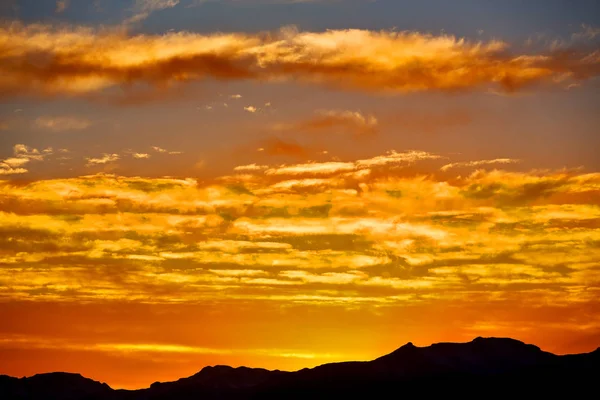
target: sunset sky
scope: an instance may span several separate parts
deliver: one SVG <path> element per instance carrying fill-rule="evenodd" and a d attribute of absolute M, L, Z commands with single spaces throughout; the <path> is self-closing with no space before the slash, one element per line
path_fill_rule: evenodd
<path fill-rule="evenodd" d="M 291 370 L 342 360 L 370 360 L 411 341 L 419 347 L 442 341 L 469 341 L 478 336 L 514 337 L 558 354 L 593 351 L 600 343 L 600 1 L 375 0 L 1 0 L 0 5 L 0 373 L 19 377 L 53 371 L 75 372 L 118 388 L 136 388 L 191 375 L 207 365 L 221 364 Z"/>

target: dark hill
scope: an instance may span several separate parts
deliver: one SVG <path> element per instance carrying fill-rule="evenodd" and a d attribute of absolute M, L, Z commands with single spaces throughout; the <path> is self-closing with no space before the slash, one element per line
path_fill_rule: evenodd
<path fill-rule="evenodd" d="M 113 394 L 113 390 L 106 384 L 91 380 L 78 374 L 55 372 L 35 375 L 31 377 L 26 377 L 19 379 L 6 376 L 0 376 L 0 398 L 4 399 L 17 400 L 33 399 L 56 400 L 102 399 L 109 398 Z"/>
<path fill-rule="evenodd" d="M 327 364 L 314 368 L 292 372 L 272 371 L 242 367 L 236 368 L 225 366 L 206 367 L 193 376 L 173 382 L 153 383 L 150 388 L 132 391 L 113 390 L 105 384 L 96 382 L 78 375 L 59 373 L 38 375 L 19 379 L 0 375 L 0 399 L 127 400 L 168 399 L 270 399 L 405 398 L 427 396 L 495 397 L 500 396 L 566 396 L 570 398 L 596 398 L 598 394 L 598 377 L 600 373 L 600 349 L 586 354 L 558 356 L 541 350 L 537 347 L 513 339 L 497 338 L 477 338 L 469 343 L 440 343 L 421 348 L 409 343 L 389 354 L 368 362 L 348 362 Z"/>

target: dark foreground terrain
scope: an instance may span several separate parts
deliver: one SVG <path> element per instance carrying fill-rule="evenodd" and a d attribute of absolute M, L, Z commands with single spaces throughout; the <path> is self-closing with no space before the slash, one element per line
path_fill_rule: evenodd
<path fill-rule="evenodd" d="M 484 397 L 513 396 L 517 398 L 546 396 L 584 399 L 600 397 L 600 348 L 591 353 L 559 356 L 513 339 L 495 338 L 478 338 L 468 343 L 442 343 L 420 348 L 409 343 L 389 354 L 372 361 L 327 364 L 311 369 L 289 372 L 223 366 L 207 367 L 194 375 L 174 382 L 154 383 L 150 388 L 131 391 L 111 389 L 108 385 L 85 378 L 77 374 L 57 373 L 41 374 L 30 377 L 16 378 L 0 375 L 0 398 L 5 400 L 22 399 L 82 400 L 195 399 L 303 399 L 406 398 L 439 396 Z"/>

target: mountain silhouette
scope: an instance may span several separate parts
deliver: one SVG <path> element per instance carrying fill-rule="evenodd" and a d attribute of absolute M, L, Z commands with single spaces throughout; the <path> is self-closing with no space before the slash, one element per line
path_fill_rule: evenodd
<path fill-rule="evenodd" d="M 479 338 L 467 343 L 439 343 L 423 348 L 409 343 L 388 354 L 371 361 L 333 363 L 293 372 L 273 371 L 256 368 L 220 366 L 206 367 L 195 375 L 172 382 L 156 382 L 146 389 L 134 390 L 114 390 L 104 383 L 97 382 L 77 374 L 57 373 L 42 374 L 18 379 L 0 375 L 0 398 L 8 400 L 46 399 L 51 400 L 130 400 L 179 399 L 278 399 L 403 398 L 437 396 L 487 397 L 506 396 L 553 396 L 564 395 L 570 398 L 596 398 L 598 394 L 598 377 L 600 373 L 600 348 L 591 353 L 559 356 L 544 351 L 533 345 L 506 338 Z"/>

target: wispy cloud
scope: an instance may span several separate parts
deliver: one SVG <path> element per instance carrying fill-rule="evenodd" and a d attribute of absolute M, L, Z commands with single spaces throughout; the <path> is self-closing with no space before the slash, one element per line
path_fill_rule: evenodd
<path fill-rule="evenodd" d="M 184 152 L 180 151 L 173 151 L 167 150 L 158 146 L 152 146 L 153 151 L 164 154 L 175 155 L 181 154 Z"/>
<path fill-rule="evenodd" d="M 403 93 L 423 91 L 452 91 L 497 88 L 506 92 L 514 92 L 524 87 L 539 84 L 567 86 L 600 75 L 600 61 L 595 47 L 573 47 L 568 51 L 547 51 L 543 53 L 511 53 L 508 44 L 500 41 L 474 42 L 448 35 L 435 36 L 413 32 L 377 32 L 362 30 L 336 30 L 317 33 L 301 32 L 289 29 L 267 35 L 234 33 L 205 35 L 189 33 L 171 33 L 159 36 L 144 35 L 128 36 L 122 32 L 101 32 L 83 28 L 53 28 L 48 26 L 13 24 L 0 28 L 0 70 L 6 78 L 0 84 L 4 97 L 22 93 L 47 94 L 90 94 L 131 81 L 160 87 L 209 78 L 224 80 L 249 80 L 271 81 L 292 80 L 333 87 L 381 93 Z M 150 11 L 175 6 L 174 0 L 138 4 L 142 16 Z M 32 54 L 43 54 L 53 63 L 30 64 Z"/>
<path fill-rule="evenodd" d="M 483 160 L 471 161 L 451 163 L 444 165 L 439 169 L 442 171 L 446 171 L 453 168 L 468 167 L 475 167 L 487 165 L 502 164 L 510 164 L 517 163 L 521 160 L 506 158 L 498 158 L 500 159 Z"/>
<path fill-rule="evenodd" d="M 171 343 L 104 343 L 88 344 L 75 341 L 62 340 L 34 337 L 13 336 L 0 339 L 0 348 L 21 348 L 46 349 L 93 352 L 104 352 L 112 354 L 119 353 L 124 354 L 157 353 L 170 354 L 168 353 L 181 354 L 232 355 L 252 355 L 291 358 L 309 359 L 316 358 L 322 359 L 333 358 L 342 358 L 340 354 L 306 352 L 290 349 L 255 349 L 241 348 L 237 349 L 225 348 L 212 348 Z"/>
<path fill-rule="evenodd" d="M 261 147 L 258 149 L 265 154 L 273 156 L 289 156 L 302 157 L 306 155 L 306 149 L 301 145 L 293 141 L 285 141 L 281 139 L 277 138 L 270 138 L 261 142 Z"/>
<path fill-rule="evenodd" d="M 418 151 L 397 152 L 391 151 L 386 154 L 366 159 L 359 160 L 352 162 L 339 162 L 335 161 L 323 162 L 314 162 L 302 164 L 286 165 L 271 168 L 264 171 L 268 175 L 335 175 L 341 173 L 352 173 L 348 175 L 355 178 L 360 177 L 367 177 L 374 169 L 385 169 L 409 165 L 418 161 L 425 160 L 438 159 L 442 156 L 426 152 Z"/>
<path fill-rule="evenodd" d="M 56 132 L 79 130 L 83 130 L 91 126 L 92 122 L 86 118 L 67 116 L 60 116 L 56 117 L 48 116 L 43 116 L 36 119 L 35 122 L 36 127 Z"/>
<path fill-rule="evenodd" d="M 148 18 L 153 12 L 175 7 L 179 4 L 179 0 L 136 0 L 134 5 L 133 10 L 134 15 L 130 17 L 124 21 L 124 25 L 134 24 L 142 21 Z"/>
<path fill-rule="evenodd" d="M 359 135 L 373 134 L 377 132 L 379 122 L 375 116 L 371 114 L 364 114 L 360 111 L 342 110 L 322 110 L 317 112 L 315 116 L 311 118 L 291 123 L 275 124 L 274 129 L 280 131 L 296 132 L 321 133 L 325 131 L 334 131 L 338 130 L 343 133 Z"/>
<path fill-rule="evenodd" d="M 573 40 L 580 40 L 584 39 L 591 40 L 595 39 L 596 37 L 600 37 L 600 27 L 597 27 L 585 24 L 581 24 L 581 29 L 580 31 L 573 34 L 572 37 Z"/>

